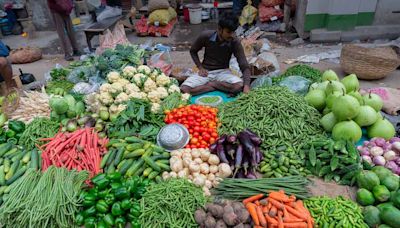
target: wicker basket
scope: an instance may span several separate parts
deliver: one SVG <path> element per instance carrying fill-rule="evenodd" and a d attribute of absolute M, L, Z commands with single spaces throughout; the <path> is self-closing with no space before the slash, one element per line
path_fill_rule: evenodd
<path fill-rule="evenodd" d="M 20 93 L 18 89 L 12 88 L 5 97 L 2 104 L 1 111 L 8 117 L 19 107 L 20 99 Z M 14 98 L 11 98 L 11 95 L 15 93 Z"/>
<path fill-rule="evenodd" d="M 353 73 L 357 75 L 358 78 L 368 80 L 372 80 L 379 79 L 383 78 L 394 71 L 400 64 L 400 59 L 396 53 L 392 48 L 388 47 L 371 48 L 367 48 L 350 44 L 343 47 L 341 52 L 340 63 L 343 71 L 349 74 Z"/>

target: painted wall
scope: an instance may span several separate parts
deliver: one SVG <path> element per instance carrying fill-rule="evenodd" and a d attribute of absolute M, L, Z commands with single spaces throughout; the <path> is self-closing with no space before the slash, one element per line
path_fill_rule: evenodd
<path fill-rule="evenodd" d="M 37 31 L 50 30 L 54 30 L 55 28 L 53 22 L 53 20 L 47 5 L 47 0 L 31 0 L 32 16 L 33 17 L 32 19 L 35 27 Z"/>
<path fill-rule="evenodd" d="M 376 8 L 375 17 L 373 23 L 375 25 L 399 24 L 400 24 L 400 0 L 378 0 L 378 3 Z"/>

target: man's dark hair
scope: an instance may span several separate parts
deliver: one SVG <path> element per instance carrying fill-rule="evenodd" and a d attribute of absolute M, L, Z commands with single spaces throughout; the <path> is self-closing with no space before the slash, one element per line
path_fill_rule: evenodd
<path fill-rule="evenodd" d="M 238 20 L 238 18 L 232 13 L 224 13 L 219 20 L 218 23 L 219 28 L 225 29 L 224 28 L 231 30 L 229 31 L 235 31 L 239 25 Z"/>

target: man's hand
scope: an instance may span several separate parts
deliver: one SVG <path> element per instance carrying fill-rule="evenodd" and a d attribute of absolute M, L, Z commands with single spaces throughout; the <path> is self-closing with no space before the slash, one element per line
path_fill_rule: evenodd
<path fill-rule="evenodd" d="M 202 68 L 199 69 L 199 74 L 198 72 L 199 76 L 206 77 L 208 76 L 208 71 L 206 69 Z"/>
<path fill-rule="evenodd" d="M 243 93 L 248 93 L 250 90 L 250 86 L 249 85 L 245 85 L 243 89 Z"/>

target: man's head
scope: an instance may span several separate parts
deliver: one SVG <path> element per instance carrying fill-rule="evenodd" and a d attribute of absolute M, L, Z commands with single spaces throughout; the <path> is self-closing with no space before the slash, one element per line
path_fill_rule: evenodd
<path fill-rule="evenodd" d="M 222 41 L 230 41 L 234 38 L 235 32 L 238 26 L 238 20 L 233 13 L 225 13 L 227 14 L 223 14 L 218 23 L 218 34 Z"/>

